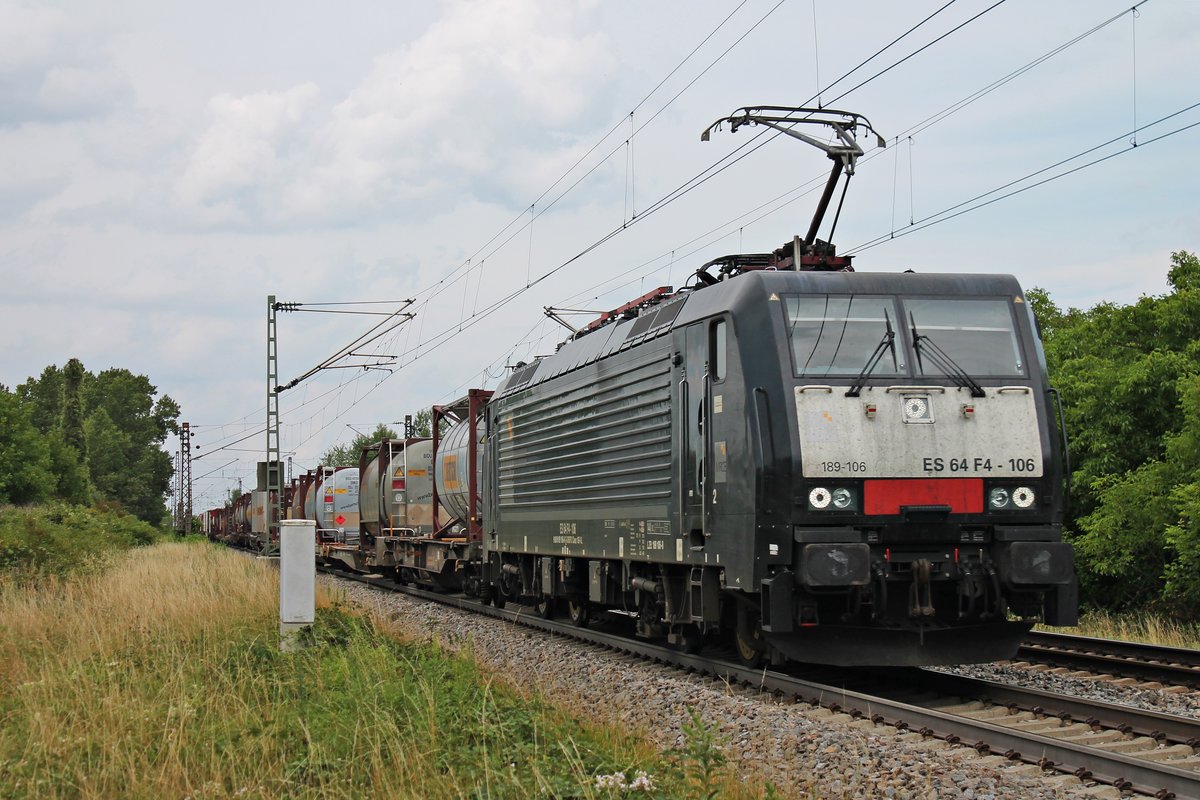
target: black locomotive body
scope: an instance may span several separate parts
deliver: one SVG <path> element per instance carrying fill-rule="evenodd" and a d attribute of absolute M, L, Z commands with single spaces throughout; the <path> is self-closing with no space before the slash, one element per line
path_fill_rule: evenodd
<path fill-rule="evenodd" d="M 598 608 L 636 614 L 639 633 L 687 646 L 718 632 L 731 632 L 746 661 L 791 659 L 832 664 L 931 664 L 977 662 L 1009 657 L 1034 620 L 1071 625 L 1077 611 L 1071 547 L 1061 541 L 1064 449 L 1033 316 L 1012 276 L 753 270 L 643 307 L 640 314 L 578 335 L 555 354 L 515 371 L 487 404 L 482 467 L 482 592 L 497 598 L 535 598 L 546 611 L 564 601 L 578 623 Z"/>

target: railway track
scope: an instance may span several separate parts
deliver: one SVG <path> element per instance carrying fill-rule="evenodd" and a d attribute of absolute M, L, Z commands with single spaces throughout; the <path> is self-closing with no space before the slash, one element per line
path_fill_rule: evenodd
<path fill-rule="evenodd" d="M 636 639 L 603 621 L 583 629 L 562 620 L 541 618 L 533 609 L 512 605 L 500 610 L 469 598 L 429 591 L 385 578 L 331 569 L 332 575 L 534 628 L 693 673 L 706 674 L 772 695 L 777 700 L 820 706 L 832 712 L 976 749 L 980 753 L 1032 765 L 1048 774 L 1065 773 L 1128 793 L 1182 800 L 1200 800 L 1200 721 L 922 669 L 888 670 L 831 670 L 799 666 L 785 670 L 749 669 L 721 655 L 692 654 Z"/>
<path fill-rule="evenodd" d="M 1154 684 L 1200 688 L 1200 651 L 1187 649 L 1053 633 L 1030 632 L 1014 660 L 1084 671 L 1098 675 L 1108 675 Z"/>

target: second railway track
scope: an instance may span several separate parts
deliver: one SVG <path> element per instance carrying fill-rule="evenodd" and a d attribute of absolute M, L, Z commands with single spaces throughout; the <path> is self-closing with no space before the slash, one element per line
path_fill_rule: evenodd
<path fill-rule="evenodd" d="M 1085 671 L 1098 675 L 1107 675 L 1169 686 L 1200 688 L 1200 651 L 1188 649 L 1053 633 L 1030 632 L 1020 649 L 1015 660 Z"/>

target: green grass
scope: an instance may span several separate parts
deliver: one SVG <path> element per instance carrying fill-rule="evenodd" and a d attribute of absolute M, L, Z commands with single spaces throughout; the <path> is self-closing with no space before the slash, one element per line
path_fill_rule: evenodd
<path fill-rule="evenodd" d="M 277 649 L 277 572 L 261 563 L 202 543 L 169 543 L 125 553 L 101 572 L 0 587 L 0 798 L 209 798 L 242 797 L 355 798 L 557 798 L 762 796 L 729 774 L 713 733 L 695 720 L 681 752 L 659 752 L 629 730 L 595 724 L 505 682 L 523 677 L 486 675 L 472 658 L 432 645 L 402 641 L 383 619 L 359 616 L 323 597 L 305 650 L 283 654 Z M 622 772 L 629 784 L 643 771 L 654 786 L 649 792 L 604 787 L 621 781 L 596 778 Z"/>

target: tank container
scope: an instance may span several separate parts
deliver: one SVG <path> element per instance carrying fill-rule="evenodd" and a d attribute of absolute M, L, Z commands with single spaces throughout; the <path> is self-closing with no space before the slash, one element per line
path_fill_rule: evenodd
<path fill-rule="evenodd" d="M 470 446 L 471 419 L 464 419 L 446 433 L 439 443 L 439 451 L 435 460 L 435 478 L 440 504 L 458 521 L 466 524 L 469 513 L 469 498 Z M 482 487 L 482 459 L 477 457 L 475 466 L 477 495 Z M 477 456 L 482 456 L 482 425 L 478 425 L 480 432 L 476 450 Z"/>

